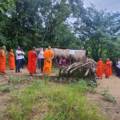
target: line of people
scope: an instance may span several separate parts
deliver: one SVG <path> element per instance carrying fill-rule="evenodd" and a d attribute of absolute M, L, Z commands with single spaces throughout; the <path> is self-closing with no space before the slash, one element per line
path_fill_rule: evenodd
<path fill-rule="evenodd" d="M 6 61 L 7 63 L 6 59 L 6 55 L 7 57 L 6 52 L 3 46 L 2 48 L 1 46 L 0 51 L 0 73 L 6 74 L 4 73 L 6 73 Z M 9 68 L 10 70 L 14 70 L 15 68 L 15 56 L 13 50 L 14 49 L 11 49 L 8 54 L 8 62 Z"/>
<path fill-rule="evenodd" d="M 0 73 L 6 74 L 4 73 L 6 73 L 6 67 L 7 59 L 6 61 L 7 57 L 8 56 L 8 65 L 10 70 L 16 70 L 16 72 L 20 72 L 20 68 L 24 68 L 23 67 L 25 63 L 25 59 L 24 55 L 25 55 L 24 51 L 19 47 L 18 48 L 16 51 L 16 53 L 15 55 L 13 49 L 10 49 L 9 53 L 7 54 L 9 55 L 7 55 L 6 51 L 4 47 L 1 47 L 0 50 Z"/>
<path fill-rule="evenodd" d="M 109 58 L 108 58 L 105 63 L 105 65 L 102 59 L 101 57 L 97 63 L 96 70 L 96 74 L 98 78 L 98 79 L 102 79 L 104 74 L 106 78 L 110 78 L 108 77 L 112 76 L 112 60 L 111 62 Z"/>
<path fill-rule="evenodd" d="M 50 46 L 45 50 L 41 49 L 37 56 L 37 53 L 34 46 L 33 49 L 29 50 L 28 53 L 28 62 L 27 67 L 30 74 L 31 75 L 35 74 L 36 73 L 37 65 L 38 63 L 38 68 L 39 68 L 41 73 L 48 74 L 52 73 L 51 72 L 52 66 L 52 61 L 54 57 L 54 54 Z M 8 58 L 9 68 L 11 70 L 15 70 L 16 67 L 16 72 L 20 72 L 20 69 L 23 68 L 23 67 L 25 63 L 25 52 L 19 47 L 18 47 L 14 55 L 14 50 L 13 52 L 12 48 L 8 54 Z M 110 59 L 107 59 L 105 64 L 104 65 L 102 58 L 101 60 L 101 57 L 97 63 L 96 70 L 96 74 L 99 79 L 102 79 L 104 74 L 105 74 L 105 77 L 108 78 L 112 75 L 112 61 L 111 63 Z M 0 73 L 5 73 L 6 71 L 6 53 L 3 46 L 2 48 L 1 46 L 0 51 Z M 62 62 L 61 64 L 63 64 Z"/>
<path fill-rule="evenodd" d="M 31 76 L 32 75 L 36 73 L 37 60 L 38 62 L 38 66 L 42 74 L 43 73 L 47 75 L 50 75 L 52 71 L 52 61 L 54 57 L 54 53 L 51 48 L 50 46 L 43 51 L 43 49 L 41 49 L 38 55 L 38 57 L 36 51 L 35 52 L 35 48 L 34 46 L 32 50 L 29 50 L 28 55 L 28 67 L 27 65 L 28 69 L 28 70 Z"/>
<path fill-rule="evenodd" d="M 36 51 L 34 46 L 33 49 L 29 50 L 28 53 L 28 61 L 27 68 L 30 74 L 31 75 L 35 74 L 37 69 L 37 64 L 38 62 L 38 67 L 40 70 L 40 72 L 48 75 L 51 73 L 52 69 L 52 61 L 54 57 L 54 54 L 50 46 L 44 50 L 42 48 L 37 56 L 37 53 Z M 16 73 L 19 73 L 22 67 L 23 69 L 25 62 L 25 52 L 19 47 L 18 47 L 14 55 L 14 50 L 13 52 L 12 48 L 8 54 L 8 58 L 9 68 L 11 70 L 15 70 L 16 67 Z M 1 47 L 0 50 L 0 73 L 1 73 L 5 74 L 6 72 L 6 55 L 5 51 L 3 47 Z"/>

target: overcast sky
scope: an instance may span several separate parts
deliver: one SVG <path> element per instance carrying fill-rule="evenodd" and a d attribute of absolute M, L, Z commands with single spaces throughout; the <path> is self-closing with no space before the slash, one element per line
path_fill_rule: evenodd
<path fill-rule="evenodd" d="M 89 6 L 90 4 L 91 3 L 95 5 L 97 9 L 102 10 L 100 9 L 104 10 L 107 9 L 105 10 L 112 11 L 120 11 L 120 0 L 84 0 L 84 2 L 85 6 Z"/>

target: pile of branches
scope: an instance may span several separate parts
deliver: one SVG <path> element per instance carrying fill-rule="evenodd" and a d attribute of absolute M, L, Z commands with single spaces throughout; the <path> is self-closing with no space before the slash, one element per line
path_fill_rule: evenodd
<path fill-rule="evenodd" d="M 63 77 L 68 79 L 69 78 L 81 78 L 90 80 L 95 81 L 96 81 L 95 68 L 96 70 L 96 62 L 95 61 L 91 59 L 87 59 L 84 63 L 80 62 L 76 62 L 68 66 L 69 67 L 60 68 L 59 75 L 59 77 Z"/>

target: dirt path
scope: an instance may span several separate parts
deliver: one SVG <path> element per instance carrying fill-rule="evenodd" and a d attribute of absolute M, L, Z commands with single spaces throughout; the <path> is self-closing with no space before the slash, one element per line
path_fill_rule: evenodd
<path fill-rule="evenodd" d="M 100 80 L 98 82 L 99 85 L 97 89 L 98 92 L 102 92 L 104 90 L 108 90 L 111 95 L 114 96 L 117 101 L 117 102 L 120 106 L 120 78 L 119 78 L 115 76 L 110 77 L 112 78 Z"/>
<path fill-rule="evenodd" d="M 88 98 L 91 102 L 92 101 L 98 105 L 96 106 L 99 106 L 102 112 L 107 116 L 109 120 L 120 120 L 120 78 L 119 78 L 115 76 L 110 77 L 112 78 L 106 79 L 98 80 L 98 87 L 96 89 L 97 94 L 88 94 Z M 111 96 L 115 97 L 115 99 L 117 103 L 112 103 L 104 100 L 104 97 L 100 94 L 104 92 L 103 91 L 108 91 L 108 92 Z"/>
<path fill-rule="evenodd" d="M 5 120 L 6 116 L 5 112 L 7 108 L 8 107 L 6 107 L 10 99 L 10 98 L 9 94 L 1 94 L 0 92 L 0 120 L 4 120 L 3 119 Z"/>

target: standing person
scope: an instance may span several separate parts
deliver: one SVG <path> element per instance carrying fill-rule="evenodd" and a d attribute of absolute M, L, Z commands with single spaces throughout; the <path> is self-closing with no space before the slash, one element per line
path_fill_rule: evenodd
<path fill-rule="evenodd" d="M 119 58 L 116 64 L 116 72 L 118 77 L 120 77 L 120 60 Z"/>
<path fill-rule="evenodd" d="M 112 63 L 109 58 L 106 60 L 105 69 L 105 77 L 108 78 L 112 75 Z"/>
<path fill-rule="evenodd" d="M 10 49 L 9 55 L 8 58 L 9 66 L 10 70 L 14 70 L 15 68 L 15 56 L 13 50 L 14 49 Z"/>
<path fill-rule="evenodd" d="M 24 53 L 23 49 L 21 49 L 22 54 L 21 57 L 21 67 L 23 70 L 25 63 L 25 51 Z"/>
<path fill-rule="evenodd" d="M 22 57 L 23 54 L 20 47 L 18 47 L 16 51 L 16 72 L 20 72 L 21 67 Z"/>
<path fill-rule="evenodd" d="M 37 59 L 37 54 L 35 50 L 35 47 L 33 47 L 33 49 L 28 51 L 28 70 L 31 76 L 32 75 L 35 73 L 36 73 L 36 69 Z"/>
<path fill-rule="evenodd" d="M 104 65 L 101 57 L 97 63 L 96 72 L 97 77 L 100 79 L 102 79 L 102 78 L 104 71 Z"/>
<path fill-rule="evenodd" d="M 39 71 L 43 73 L 44 60 L 44 52 L 42 47 L 38 55 L 38 68 L 41 70 Z"/>
<path fill-rule="evenodd" d="M 50 75 L 49 74 L 51 73 L 52 69 L 52 59 L 54 58 L 54 54 L 50 46 L 49 45 L 48 49 L 45 50 L 44 55 L 44 70 L 43 68 L 44 74 Z"/>
<path fill-rule="evenodd" d="M 4 48 L 0 48 L 0 73 L 1 73 L 5 74 L 6 70 L 6 56 Z"/>

